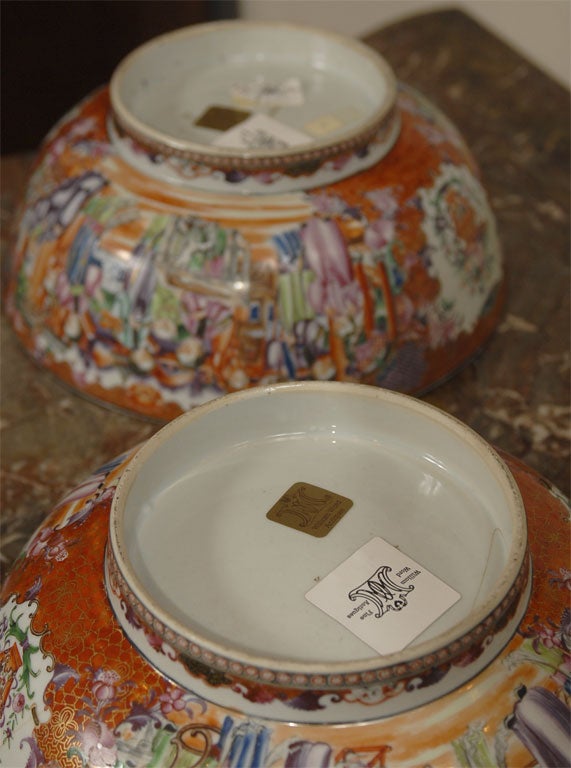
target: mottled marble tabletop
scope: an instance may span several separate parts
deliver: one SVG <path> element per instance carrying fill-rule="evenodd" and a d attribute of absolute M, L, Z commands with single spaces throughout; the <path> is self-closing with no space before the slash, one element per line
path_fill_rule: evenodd
<path fill-rule="evenodd" d="M 384 55 L 402 81 L 420 90 L 457 124 L 477 158 L 497 220 L 509 275 L 509 293 L 504 319 L 484 352 L 451 380 L 424 398 L 461 419 L 490 441 L 525 462 L 569 495 L 570 416 L 569 211 L 570 93 L 460 11 L 445 11 L 410 18 L 368 36 L 367 41 Z M 107 460 L 147 439 L 159 427 L 127 414 L 114 412 L 81 398 L 29 361 L 2 315 L 1 386 L 1 567 L 4 574 L 31 534 L 61 495 Z M 9 269 L 9 232 L 14 210 L 23 190 L 33 154 L 4 156 L 1 161 L 2 283 Z"/>

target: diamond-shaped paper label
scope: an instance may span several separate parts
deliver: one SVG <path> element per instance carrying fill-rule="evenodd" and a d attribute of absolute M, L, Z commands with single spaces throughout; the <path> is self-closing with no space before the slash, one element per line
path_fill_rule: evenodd
<path fill-rule="evenodd" d="M 263 113 L 255 113 L 250 117 L 221 134 L 212 143 L 217 146 L 256 151 L 277 151 L 308 143 L 312 139 L 308 135 Z"/>
<path fill-rule="evenodd" d="M 306 598 L 315 605 L 344 626 L 380 654 L 385 655 L 402 650 L 460 599 L 461 595 L 425 568 L 378 536 L 369 541 L 306 593 Z"/>

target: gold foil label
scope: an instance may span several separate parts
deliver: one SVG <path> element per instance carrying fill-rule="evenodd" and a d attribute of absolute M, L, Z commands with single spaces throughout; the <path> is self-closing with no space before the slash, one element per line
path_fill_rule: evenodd
<path fill-rule="evenodd" d="M 196 126 L 208 128 L 220 131 L 225 131 L 239 124 L 251 116 L 251 112 L 223 106 L 213 105 L 206 110 L 194 123 Z"/>
<path fill-rule="evenodd" d="M 267 518 L 273 521 L 316 537 L 323 537 L 327 535 L 353 505 L 351 500 L 333 492 L 311 484 L 302 482 L 297 482 L 292 485 L 280 498 L 267 514 Z"/>

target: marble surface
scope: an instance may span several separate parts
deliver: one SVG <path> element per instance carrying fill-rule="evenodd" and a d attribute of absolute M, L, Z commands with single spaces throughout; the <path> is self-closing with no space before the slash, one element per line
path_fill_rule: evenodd
<path fill-rule="evenodd" d="M 503 321 L 482 354 L 448 382 L 424 398 L 456 416 L 493 443 L 530 465 L 569 495 L 570 438 L 569 237 L 569 92 L 460 11 L 444 11 L 413 17 L 372 34 L 366 40 L 386 57 L 401 80 L 420 90 L 457 124 L 477 157 L 497 220 L 510 278 L 508 300 Z M 38 524 L 62 494 L 105 461 L 148 438 L 159 427 L 135 416 L 114 412 L 80 398 L 26 357 L 2 314 L 1 355 L 1 567 L 3 575 Z M 2 157 L 1 213 L 2 219 L 1 261 L 3 285 L 9 268 L 9 229 L 34 153 Z"/>

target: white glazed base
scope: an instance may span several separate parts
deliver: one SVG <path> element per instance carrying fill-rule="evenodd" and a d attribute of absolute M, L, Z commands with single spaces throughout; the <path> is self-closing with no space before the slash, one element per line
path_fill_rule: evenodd
<path fill-rule="evenodd" d="M 466 618 L 500 573 L 509 549 L 500 525 L 475 484 L 416 452 L 412 444 L 391 445 L 344 434 L 329 425 L 308 433 L 276 436 L 232 446 L 191 466 L 180 480 L 148 500 L 141 509 L 130 550 L 133 564 L 153 600 L 183 625 L 191 626 L 220 643 L 231 641 L 237 649 L 258 655 L 312 663 L 343 662 L 371 658 L 371 649 L 305 600 L 305 592 L 373 537 L 381 536 L 461 593 L 461 600 L 417 639 L 427 641 Z M 266 514 L 289 487 L 301 480 L 350 498 L 354 506 L 323 540 L 267 520 Z"/>

